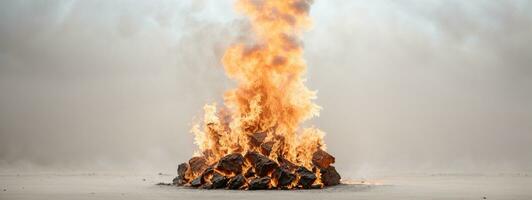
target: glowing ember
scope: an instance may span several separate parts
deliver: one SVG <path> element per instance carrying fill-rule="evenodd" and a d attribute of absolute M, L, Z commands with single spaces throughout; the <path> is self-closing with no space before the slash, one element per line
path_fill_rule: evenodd
<path fill-rule="evenodd" d="M 320 107 L 311 101 L 317 96 L 305 86 L 303 76 L 306 66 L 302 56 L 303 51 L 300 39 L 301 33 L 310 25 L 309 12 L 311 0 L 238 0 L 236 8 L 249 17 L 256 39 L 256 44 L 236 44 L 227 49 L 222 61 L 227 75 L 238 83 L 238 87 L 225 93 L 224 106 L 218 109 L 216 105 L 206 105 L 203 124 L 196 125 L 192 128 L 199 150 L 189 162 L 179 165 L 178 176 L 174 181 L 175 184 L 206 188 L 252 189 L 264 189 L 279 188 L 283 189 L 300 188 L 321 188 L 325 186 L 339 184 L 340 177 L 333 166 L 334 157 L 325 152 L 324 133 L 316 128 L 299 129 L 299 125 L 304 121 L 319 114 Z"/>

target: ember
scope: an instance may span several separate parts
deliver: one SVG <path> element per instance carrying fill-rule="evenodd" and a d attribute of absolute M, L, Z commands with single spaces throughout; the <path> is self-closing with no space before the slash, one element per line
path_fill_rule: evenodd
<path fill-rule="evenodd" d="M 207 189 L 246 189 L 250 190 L 269 189 L 302 189 L 321 188 L 339 184 L 341 178 L 333 165 L 336 159 L 327 152 L 323 139 L 324 133 L 316 128 L 300 128 L 301 122 L 318 115 L 321 108 L 312 101 L 317 96 L 303 84 L 306 65 L 302 56 L 303 50 L 300 38 L 303 31 L 310 25 L 309 12 L 311 0 L 237 0 L 237 9 L 249 17 L 256 40 L 254 44 L 245 43 L 232 45 L 226 52 L 222 60 L 227 76 L 237 81 L 237 88 L 227 91 L 224 97 L 224 105 L 219 107 L 215 104 L 204 106 L 205 113 L 203 123 L 196 125 L 192 128 L 199 151 L 189 161 L 178 166 L 178 175 L 172 182 L 176 185 Z"/>

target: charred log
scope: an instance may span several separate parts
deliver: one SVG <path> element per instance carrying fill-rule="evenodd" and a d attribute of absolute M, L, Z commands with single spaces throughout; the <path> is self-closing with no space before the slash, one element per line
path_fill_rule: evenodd
<path fill-rule="evenodd" d="M 194 187 L 198 187 L 202 185 L 204 182 L 202 176 L 199 176 L 197 177 L 190 182 L 190 186 Z"/>
<path fill-rule="evenodd" d="M 182 164 L 178 165 L 178 169 L 177 170 L 178 176 L 182 176 L 184 177 L 186 172 L 189 168 L 189 167 L 188 163 L 180 163 Z"/>
<path fill-rule="evenodd" d="M 299 185 L 303 188 L 306 189 L 310 188 L 317 178 L 316 175 L 309 170 L 304 167 L 299 167 L 296 171 L 300 178 L 298 184 Z"/>
<path fill-rule="evenodd" d="M 212 188 L 214 189 L 225 188 L 229 179 L 226 177 L 218 173 L 214 173 L 214 174 L 211 180 L 212 184 Z"/>
<path fill-rule="evenodd" d="M 269 141 L 271 142 L 266 142 L 260 145 L 260 150 L 263 155 L 268 156 L 269 156 L 272 150 L 274 143 L 273 141 Z"/>
<path fill-rule="evenodd" d="M 206 183 L 204 184 L 197 188 L 204 189 L 213 189 L 213 185 L 208 183 Z"/>
<path fill-rule="evenodd" d="M 298 170 L 298 166 L 297 165 L 282 157 L 278 157 L 277 160 L 280 166 L 280 168 L 283 168 L 291 172 L 294 172 L 297 168 Z"/>
<path fill-rule="evenodd" d="M 329 166 L 328 168 L 324 168 L 320 169 L 321 179 L 321 180 L 325 186 L 339 185 L 341 177 L 340 176 L 336 170 L 334 166 Z"/>
<path fill-rule="evenodd" d="M 278 155 L 275 161 L 261 153 L 254 151 L 249 151 L 243 156 L 239 153 L 232 153 L 224 156 L 213 164 L 209 164 L 207 160 L 204 156 L 200 156 L 191 158 L 188 163 L 183 163 L 179 165 L 177 170 L 178 176 L 173 179 L 173 183 L 178 186 L 185 185 L 197 188 L 210 189 L 218 189 L 222 188 L 233 189 L 247 189 L 251 190 L 268 189 L 291 189 L 295 188 L 308 189 L 322 188 L 326 186 L 331 186 L 339 184 L 341 178 L 333 165 L 335 158 L 323 150 L 317 150 L 312 157 L 312 171 L 303 166 L 299 166 L 286 158 L 282 154 Z"/>
<path fill-rule="evenodd" d="M 208 181 L 206 180 L 211 178 L 214 172 L 214 170 L 213 166 L 210 166 L 206 168 L 201 174 L 202 180 L 204 183 Z"/>
<path fill-rule="evenodd" d="M 277 185 L 278 187 L 282 187 L 290 185 L 296 178 L 296 175 L 292 173 L 287 169 L 283 168 L 277 168 L 274 173 L 273 176 L 278 182 Z"/>
<path fill-rule="evenodd" d="M 251 134 L 249 137 L 249 141 L 252 146 L 256 146 L 257 147 L 261 145 L 264 141 L 267 135 L 267 132 L 256 132 L 258 133 Z"/>
<path fill-rule="evenodd" d="M 228 189 L 239 189 L 244 185 L 246 181 L 244 176 L 240 174 L 234 177 L 227 183 L 228 187 Z"/>
<path fill-rule="evenodd" d="M 328 167 L 335 162 L 335 158 L 331 155 L 324 151 L 320 149 L 319 149 L 314 153 L 313 154 L 312 159 L 312 163 L 320 168 L 326 168 Z"/>
<path fill-rule="evenodd" d="M 255 176 L 255 172 L 254 172 L 253 168 L 249 168 L 244 175 L 246 178 L 254 177 Z"/>
<path fill-rule="evenodd" d="M 271 178 L 267 176 L 264 177 L 258 178 L 256 178 L 252 179 L 249 184 L 249 190 L 262 190 L 269 189 Z"/>
<path fill-rule="evenodd" d="M 189 162 L 190 169 L 192 173 L 197 174 L 202 173 L 207 167 L 208 169 L 207 160 L 203 157 L 194 157 L 190 159 Z"/>
<path fill-rule="evenodd" d="M 217 169 L 225 173 L 227 173 L 240 174 L 242 171 L 242 167 L 244 163 L 244 158 L 241 154 L 237 153 L 233 153 L 225 156 L 220 159 L 217 165 Z"/>
<path fill-rule="evenodd" d="M 245 157 L 252 165 L 257 176 L 262 177 L 266 176 L 273 172 L 273 170 L 274 170 L 279 167 L 277 163 L 267 157 L 260 154 L 256 152 L 248 152 Z"/>

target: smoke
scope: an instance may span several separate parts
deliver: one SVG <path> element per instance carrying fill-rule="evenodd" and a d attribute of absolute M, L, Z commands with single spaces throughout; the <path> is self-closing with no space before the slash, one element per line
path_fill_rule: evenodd
<path fill-rule="evenodd" d="M 532 170 L 532 132 L 532 58 L 532 4 L 528 1 L 453 1 L 383 1 L 315 1 L 310 9 L 314 27 L 303 36 L 309 89 L 319 90 L 317 102 L 323 108 L 320 117 L 310 122 L 328 133 L 325 138 L 329 152 L 337 157 L 336 166 L 344 176 L 367 175 L 379 170 L 419 171 L 424 170 L 496 170 Z M 1 1 L 0 6 L 0 166 L 20 169 L 24 164 L 54 168 L 99 168 L 128 169 L 145 167 L 173 171 L 176 161 L 188 159 L 194 150 L 193 139 L 189 131 L 195 115 L 200 117 L 202 104 L 221 100 L 222 92 L 234 84 L 225 77 L 220 61 L 226 47 L 234 41 L 246 39 L 247 22 L 235 12 L 231 1 L 204 0 L 187 2 L 175 1 L 145 2 L 103 1 Z"/>
<path fill-rule="evenodd" d="M 163 1 L 155 3 L 139 2 L 131 4 L 125 1 L 50 1 L 44 2 L 22 1 L 3 1 L 1 6 L 0 61 L 0 107 L 2 111 L 0 117 L 0 160 L 7 166 L 25 163 L 48 167 L 80 167 L 113 168 L 117 166 L 139 167 L 154 166 L 173 168 L 171 164 L 178 158 L 192 155 L 192 135 L 188 132 L 194 115 L 198 115 L 204 102 L 217 101 L 226 83 L 219 59 L 228 43 L 238 36 L 234 30 L 241 22 L 229 18 L 225 19 L 215 14 L 220 9 L 231 9 L 231 5 L 221 4 L 216 1 L 203 1 L 183 2 Z"/>
<path fill-rule="evenodd" d="M 318 104 L 324 107 L 317 124 L 329 133 L 326 139 L 330 151 L 338 156 L 339 165 L 362 174 L 369 173 L 374 169 L 387 169 L 417 171 L 428 169 L 473 171 L 478 170 L 529 170 L 532 165 L 529 154 L 532 142 L 532 70 L 530 62 L 532 26 L 531 3 L 524 1 L 411 1 L 396 3 L 389 1 L 355 2 L 338 2 L 338 6 L 318 1 L 313 9 L 316 28 L 305 37 L 311 87 L 318 89 Z M 338 155 L 345 152 L 347 146 L 351 149 L 349 154 Z"/>

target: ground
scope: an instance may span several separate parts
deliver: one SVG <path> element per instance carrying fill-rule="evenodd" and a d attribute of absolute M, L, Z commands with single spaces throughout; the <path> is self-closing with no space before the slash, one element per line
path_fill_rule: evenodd
<path fill-rule="evenodd" d="M 276 191 L 240 191 L 218 190 L 201 190 L 155 185 L 160 182 L 168 182 L 172 179 L 172 175 L 160 174 L 140 175 L 112 173 L 4 173 L 0 175 L 0 200 L 19 199 L 19 200 L 36 199 L 70 200 L 75 199 L 104 199 L 108 200 L 119 199 L 170 199 L 174 200 L 185 199 L 215 199 L 219 200 L 226 199 L 250 199 L 259 200 L 288 199 L 293 200 L 302 199 L 306 200 L 321 199 L 445 199 L 532 199 L 532 176 L 524 173 L 481 175 L 483 174 L 429 174 L 419 175 L 385 176 L 377 179 L 359 180 L 344 180 L 344 184 L 322 190 Z"/>

